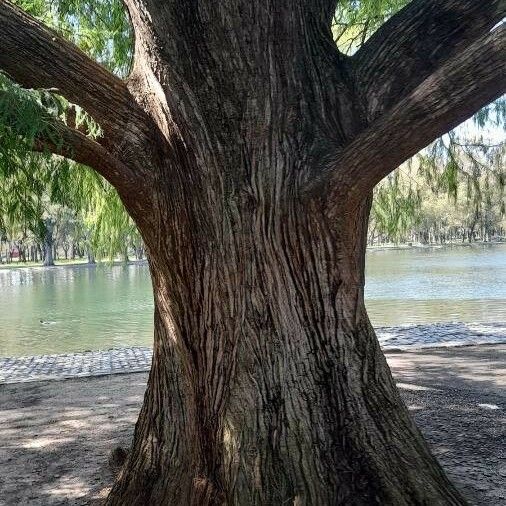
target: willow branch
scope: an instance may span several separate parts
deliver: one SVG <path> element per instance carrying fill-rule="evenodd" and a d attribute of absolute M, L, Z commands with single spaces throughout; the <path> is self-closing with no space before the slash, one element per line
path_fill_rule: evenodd
<path fill-rule="evenodd" d="M 87 166 L 91 167 L 104 177 L 114 186 L 119 189 L 129 186 L 134 187 L 134 181 L 130 186 L 125 182 L 125 175 L 129 171 L 120 161 L 113 157 L 107 149 L 98 142 L 79 131 L 68 127 L 68 126 L 56 119 L 53 119 L 52 127 L 55 135 L 50 137 L 40 134 L 34 139 L 31 147 L 34 151 L 43 152 L 47 152 L 65 157 Z"/>
<path fill-rule="evenodd" d="M 18 114 L 20 104 L 17 97 L 4 91 L 0 90 L 0 103 L 7 104 L 7 108 L 3 107 L 2 123 L 3 129 L 7 128 L 16 140 L 16 151 L 29 150 L 62 156 L 93 168 L 119 189 L 127 190 L 138 189 L 137 181 L 130 168 L 125 166 L 103 143 L 103 138 L 94 139 L 86 135 L 85 128 L 76 126 L 75 119 L 71 108 L 67 113 L 66 122 L 51 113 L 42 105 L 35 101 L 31 102 L 32 113 L 37 115 L 37 126 L 25 124 L 29 119 L 21 121 Z M 13 141 L 9 139 L 8 144 Z"/>

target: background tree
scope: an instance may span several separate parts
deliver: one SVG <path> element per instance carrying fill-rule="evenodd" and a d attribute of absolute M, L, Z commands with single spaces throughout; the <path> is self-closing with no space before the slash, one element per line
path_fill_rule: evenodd
<path fill-rule="evenodd" d="M 384 21 L 400 4 L 390 3 L 377 31 L 368 24 L 357 51 L 349 57 L 337 48 L 332 30 L 337 1 L 325 0 L 126 0 L 135 46 L 130 75 L 123 81 L 70 43 L 5 0 L 0 1 L 0 67 L 24 88 L 46 89 L 65 98 L 61 112 L 39 100 L 36 126 L 28 129 L 15 110 L 3 116 L 8 134 L 35 150 L 50 151 L 94 168 L 113 185 L 140 231 L 147 248 L 155 295 L 155 333 L 153 367 L 129 458 L 108 499 L 108 504 L 462 504 L 462 500 L 434 460 L 400 399 L 366 313 L 363 298 L 363 270 L 371 192 L 377 183 L 406 159 L 504 93 L 505 48 L 504 3 L 500 0 L 415 0 Z M 61 2 L 42 13 L 62 33 L 70 26 L 73 41 L 86 48 L 79 26 L 83 2 Z M 69 103 L 78 105 L 100 125 L 101 135 L 93 136 L 74 122 Z M 100 61 L 117 50 L 114 40 L 95 55 Z M 118 14 L 120 41 L 127 37 L 126 17 Z M 372 1 L 347 3 L 347 13 L 371 5 Z M 34 13 L 45 2 L 25 5 Z M 118 4 L 111 2 L 109 12 L 121 13 Z"/>
<path fill-rule="evenodd" d="M 59 156 L 48 156 L 50 152 L 35 153 L 26 150 L 17 133 L 21 132 L 27 138 L 45 127 L 56 143 L 60 142 L 57 132 L 50 130 L 44 116 L 51 112 L 85 131 L 92 137 L 99 135 L 99 128 L 84 112 L 69 104 L 60 97 L 54 97 L 46 92 L 26 92 L 4 76 L 0 75 L 0 116 L 4 117 L 2 141 L 2 157 L 0 161 L 0 201 L 2 205 L 1 215 L 5 224 L 9 223 L 11 231 L 18 230 L 21 235 L 18 240 L 26 245 L 33 243 L 43 252 L 44 265 L 54 265 L 53 257 L 57 255 L 60 242 L 67 257 L 70 244 L 81 243 L 88 256 L 89 262 L 93 263 L 96 255 L 112 260 L 119 254 L 127 260 L 129 247 L 140 253 L 140 238 L 131 218 L 127 214 L 112 186 L 100 176 L 86 167 Z"/>
<path fill-rule="evenodd" d="M 468 141 L 464 144 L 455 140 L 451 134 L 448 146 L 442 139 L 391 174 L 376 187 L 370 222 L 369 244 L 389 242 L 415 242 L 422 243 L 471 242 L 477 239 L 484 241 L 504 238 L 505 212 L 505 192 L 506 168 L 504 162 L 505 144 L 501 143 L 492 146 L 477 142 Z"/>

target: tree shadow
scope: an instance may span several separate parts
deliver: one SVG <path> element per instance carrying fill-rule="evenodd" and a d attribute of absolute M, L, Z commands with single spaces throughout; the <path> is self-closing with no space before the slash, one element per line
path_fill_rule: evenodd
<path fill-rule="evenodd" d="M 0 503 L 12 506 L 97 505 L 102 503 L 114 479 L 114 472 L 108 463 L 111 450 L 118 446 L 129 447 L 134 427 L 141 405 L 147 379 L 147 372 L 118 375 L 32 383 L 0 385 L 0 465 L 3 473 L 0 482 Z M 502 483 L 506 469 L 501 463 L 504 428 L 500 425 L 504 406 L 504 366 L 500 346 L 480 346 L 470 348 L 448 349 L 427 349 L 414 352 L 387 353 L 387 357 L 403 397 L 418 425 L 449 476 L 472 503 L 488 506 L 504 504 L 505 493 Z"/>
<path fill-rule="evenodd" d="M 506 472 L 503 457 L 506 432 L 504 428 L 504 408 L 505 404 L 504 385 L 505 379 L 504 346 L 480 346 L 446 349 L 429 349 L 386 355 L 402 396 L 418 426 L 428 441 L 434 454 L 438 459 L 448 475 L 471 503 L 492 506 L 506 503 L 506 491 L 503 484 Z"/>
<path fill-rule="evenodd" d="M 108 463 L 111 450 L 118 446 L 129 447 L 134 427 L 142 401 L 147 379 L 147 373 L 57 381 L 0 385 L 0 465 L 2 472 L 0 483 L 0 504 L 12 505 L 93 505 L 102 503 L 114 479 L 114 471 Z"/>

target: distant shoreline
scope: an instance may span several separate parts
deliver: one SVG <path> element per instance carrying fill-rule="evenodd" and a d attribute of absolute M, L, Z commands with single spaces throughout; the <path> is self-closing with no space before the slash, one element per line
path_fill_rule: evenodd
<path fill-rule="evenodd" d="M 457 247 L 489 246 L 506 245 L 506 240 L 501 240 L 499 241 L 485 241 L 461 242 L 433 243 L 428 244 L 416 243 L 398 243 L 400 244 L 391 243 L 375 245 L 367 245 L 367 251 L 396 250 L 425 249 L 437 249 Z"/>
<path fill-rule="evenodd" d="M 99 266 L 117 266 L 140 265 L 148 264 L 146 259 L 141 260 L 130 260 L 127 262 L 120 260 L 116 260 L 111 262 L 105 260 L 101 261 L 97 261 L 94 263 L 90 263 L 86 261 L 81 261 L 77 260 L 73 261 L 61 261 L 56 260 L 54 266 L 45 266 L 40 263 L 28 262 L 25 263 L 21 262 L 16 262 L 0 264 L 0 270 L 33 269 L 52 269 L 66 267 L 89 267 L 91 268 Z"/>
<path fill-rule="evenodd" d="M 28 262 L 16 262 L 0 264 L 0 270 L 32 268 L 46 268 L 50 269 L 64 267 L 92 267 L 101 266 L 142 265 L 147 264 L 147 259 L 137 260 L 130 260 L 127 262 L 120 260 L 115 260 L 111 262 L 107 260 L 98 260 L 94 263 L 89 263 L 84 260 L 56 260 L 54 266 L 44 266 L 40 263 Z M 506 245 L 506 240 L 500 240 L 498 241 L 485 241 L 461 242 L 433 243 L 428 244 L 416 243 L 398 243 L 400 244 L 391 243 L 376 245 L 367 245 L 367 251 L 371 252 L 389 250 L 405 250 L 418 249 L 422 250 L 458 247 L 489 246 Z"/>

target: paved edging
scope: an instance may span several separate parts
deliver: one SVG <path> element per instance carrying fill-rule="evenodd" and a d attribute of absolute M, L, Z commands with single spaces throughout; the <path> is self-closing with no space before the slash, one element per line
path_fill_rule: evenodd
<path fill-rule="evenodd" d="M 57 380 L 72 378 L 149 371 L 151 364 L 152 349 L 148 347 L 126 347 L 100 351 L 20 357 L 0 357 L 0 384 L 36 381 Z M 422 348 L 478 345 L 483 344 L 497 344 L 506 342 L 506 321 L 495 323 L 440 323 L 377 328 L 376 332 L 382 347 L 385 351 L 407 350 L 414 351 Z"/>
<path fill-rule="evenodd" d="M 29 357 L 12 357 L 0 358 L 0 383 L 12 383 L 63 379 L 135 372 L 143 372 L 150 369 L 151 363 L 152 349 L 148 347 L 128 347 L 101 351 L 33 356 Z"/>

